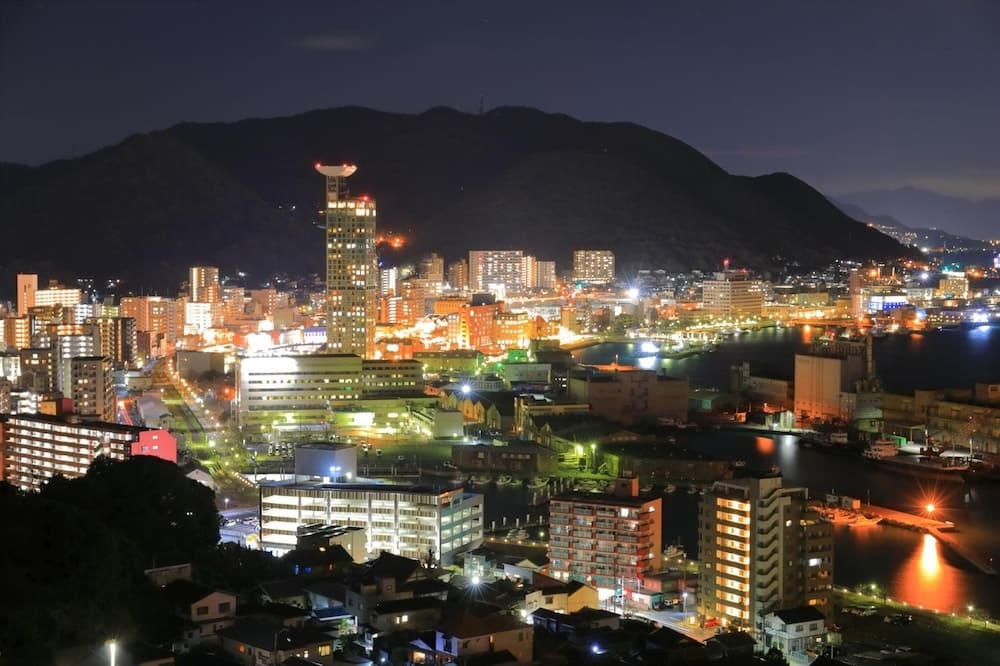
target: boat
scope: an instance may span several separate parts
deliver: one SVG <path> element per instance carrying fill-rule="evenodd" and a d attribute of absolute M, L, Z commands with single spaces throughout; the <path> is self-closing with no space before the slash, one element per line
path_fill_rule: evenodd
<path fill-rule="evenodd" d="M 664 560 L 681 559 L 686 559 L 686 552 L 677 544 L 670 544 L 663 552 L 663 556 Z"/>
<path fill-rule="evenodd" d="M 894 457 L 899 453 L 897 443 L 893 440 L 878 440 L 869 444 L 869 445 L 862 453 L 863 457 L 873 460 L 879 461 Z"/>
<path fill-rule="evenodd" d="M 875 461 L 885 469 L 905 475 L 920 478 L 947 481 L 962 482 L 966 481 L 964 476 L 969 470 L 970 466 L 967 459 L 955 457 L 920 455 L 906 455 L 895 456 Z"/>
<path fill-rule="evenodd" d="M 548 485 L 549 481 L 549 477 L 536 477 L 527 484 L 528 489 L 539 489 L 543 488 Z"/>
<path fill-rule="evenodd" d="M 510 475 L 501 475 L 496 482 L 498 486 L 502 486 L 513 485 L 520 482 L 516 479 Z"/>
<path fill-rule="evenodd" d="M 527 540 L 530 536 L 526 529 L 520 528 L 512 531 L 508 533 L 507 537 L 520 540 Z"/>
<path fill-rule="evenodd" d="M 742 459 L 731 460 L 729 466 L 733 469 L 744 469 L 747 465 L 746 461 Z"/>
<path fill-rule="evenodd" d="M 677 489 L 676 485 L 672 484 L 667 484 L 664 489 L 665 494 L 673 494 Z"/>

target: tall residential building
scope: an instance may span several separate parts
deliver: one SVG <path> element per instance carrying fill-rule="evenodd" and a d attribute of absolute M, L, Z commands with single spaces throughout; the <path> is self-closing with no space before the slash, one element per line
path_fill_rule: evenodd
<path fill-rule="evenodd" d="M 708 314 L 729 317 L 759 316 L 763 313 L 764 299 L 764 285 L 758 280 L 750 279 L 746 272 L 734 270 L 715 273 L 712 280 L 705 280 L 703 284 L 703 309 Z"/>
<path fill-rule="evenodd" d="M 116 421 L 116 398 L 113 384 L 111 359 L 103 356 L 91 356 L 70 358 L 70 392 L 65 396 L 72 398 L 74 413 L 84 420 L 110 423 Z"/>
<path fill-rule="evenodd" d="M 439 283 L 444 281 L 444 262 L 443 258 L 435 253 L 425 256 L 421 259 L 420 266 L 419 277 L 428 280 L 434 281 Z"/>
<path fill-rule="evenodd" d="M 19 316 L 17 317 L 8 317 L 3 320 L 3 341 L 6 346 L 18 349 L 28 348 L 31 344 L 31 321 L 29 316 Z"/>
<path fill-rule="evenodd" d="M 99 347 L 97 351 L 99 355 L 109 357 L 115 366 L 121 368 L 133 368 L 138 364 L 137 336 L 137 329 L 135 320 L 129 317 L 98 317 L 85 320 L 85 325 L 96 326 L 98 333 Z"/>
<path fill-rule="evenodd" d="M 194 266 L 189 269 L 189 293 L 191 302 L 212 303 L 221 302 L 219 275 L 219 268 L 210 266 Z"/>
<path fill-rule="evenodd" d="M 465 491 L 462 487 L 448 489 L 404 485 L 365 483 L 270 483 L 260 485 L 261 531 L 261 547 L 279 556 L 296 547 L 298 528 L 308 524 L 334 525 L 364 528 L 366 537 L 367 557 L 374 558 L 382 551 L 422 561 L 430 556 L 443 567 L 452 564 L 456 555 L 476 548 L 483 543 L 483 495 Z"/>
<path fill-rule="evenodd" d="M 137 332 L 146 334 L 149 341 L 147 348 L 139 347 L 142 353 L 157 356 L 167 352 L 164 346 L 172 345 L 183 332 L 185 309 L 181 301 L 157 296 L 143 296 L 141 297 L 122 297 L 120 307 L 121 316 L 135 319 Z"/>
<path fill-rule="evenodd" d="M 448 265 L 447 274 L 447 280 L 450 286 L 455 290 L 464 291 L 469 288 L 469 268 L 466 260 L 462 259 Z"/>
<path fill-rule="evenodd" d="M 526 255 L 522 259 L 523 263 L 522 267 L 523 285 L 525 289 L 535 289 L 537 286 L 537 258 L 531 255 Z"/>
<path fill-rule="evenodd" d="M 536 268 L 535 286 L 539 289 L 553 289 L 556 284 L 556 265 L 554 261 L 536 261 Z"/>
<path fill-rule="evenodd" d="M 376 252 L 376 202 L 366 196 L 349 198 L 345 180 L 356 172 L 357 167 L 352 165 L 328 166 L 317 164 L 315 169 L 326 178 L 326 303 L 327 349 L 333 353 L 355 354 L 369 359 L 373 354 L 377 309 L 378 270 Z"/>
<path fill-rule="evenodd" d="M 573 254 L 573 281 L 588 284 L 607 285 L 615 282 L 615 261 L 613 252 L 609 250 L 575 250 Z"/>
<path fill-rule="evenodd" d="M 809 506 L 808 489 L 783 487 L 781 475 L 771 474 L 716 482 L 701 500 L 699 508 L 699 557 L 702 563 L 698 591 L 698 610 L 706 616 L 760 635 L 765 615 L 776 610 L 813 606 L 829 619 L 832 615 L 832 586 L 834 561 L 832 524 L 821 521 L 817 511 Z"/>
<path fill-rule="evenodd" d="M 640 589 L 646 575 L 660 568 L 662 548 L 662 496 L 640 496 L 638 478 L 616 479 L 614 494 L 599 494 L 575 492 L 561 494 L 550 498 L 550 538 L 548 552 L 552 576 L 564 580 L 576 580 L 597 587 L 602 599 L 611 596 L 617 588 L 630 591 Z"/>
<path fill-rule="evenodd" d="M 474 250 L 469 252 L 469 277 L 470 289 L 481 292 L 490 291 L 490 285 L 502 285 L 509 291 L 518 291 L 524 287 L 524 271 L 523 250 Z"/>
<path fill-rule="evenodd" d="M 30 308 L 36 306 L 35 295 L 38 289 L 38 274 L 17 274 L 17 315 L 24 316 L 28 314 Z"/>
<path fill-rule="evenodd" d="M 148 455 L 175 462 L 177 458 L 176 439 L 166 430 L 97 422 L 77 423 L 55 416 L 14 414 L 6 417 L 6 423 L 0 423 L 0 447 L 3 464 L 0 474 L 4 480 L 23 490 L 37 490 L 47 481 L 57 474 L 69 479 L 83 476 L 95 458 L 101 455 L 120 460 L 139 455 Z"/>

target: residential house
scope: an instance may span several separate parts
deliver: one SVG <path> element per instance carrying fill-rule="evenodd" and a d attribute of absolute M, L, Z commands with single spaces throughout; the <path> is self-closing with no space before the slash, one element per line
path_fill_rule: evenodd
<path fill-rule="evenodd" d="M 410 659 L 413 663 L 448 663 L 467 659 L 472 656 L 496 652 L 509 651 L 517 664 L 531 664 L 533 659 L 533 628 L 510 615 L 497 613 L 481 616 L 471 613 L 461 613 L 441 623 L 434 631 L 433 646 L 421 641 L 411 642 Z"/>
<path fill-rule="evenodd" d="M 171 582 L 160 590 L 174 615 L 198 627 L 198 639 L 202 640 L 211 639 L 219 630 L 231 625 L 235 618 L 237 600 L 235 595 L 183 579 L 179 579 Z"/>
<path fill-rule="evenodd" d="M 264 582 L 257 586 L 256 593 L 262 603 L 271 603 L 289 605 L 301 608 L 309 608 L 309 598 L 304 586 L 311 584 L 310 580 L 297 577 Z"/>
<path fill-rule="evenodd" d="M 221 642 L 221 649 L 244 665 L 251 666 L 262 664 L 279 664 L 292 657 L 297 657 L 315 662 L 323 666 L 332 666 L 334 661 L 333 652 L 333 639 L 321 631 L 310 628 L 289 628 L 274 623 L 246 620 L 221 630 L 217 634 Z"/>
<path fill-rule="evenodd" d="M 434 628 L 441 621 L 445 602 L 437 597 L 415 597 L 407 599 L 398 599 L 376 603 L 370 615 L 369 623 L 373 631 L 381 633 L 404 629 L 422 631 Z"/>
<path fill-rule="evenodd" d="M 825 616 L 818 610 L 810 606 L 778 610 L 766 614 L 764 620 L 764 650 L 776 647 L 786 654 L 797 653 L 804 653 L 809 649 L 824 641 L 826 635 Z"/>
<path fill-rule="evenodd" d="M 615 613 L 595 608 L 584 608 L 572 613 L 566 614 L 543 608 L 539 608 L 533 612 L 530 618 L 533 625 L 554 634 L 576 634 L 598 630 L 617 631 L 621 625 L 621 617 Z"/>
<path fill-rule="evenodd" d="M 562 583 L 539 586 L 525 594 L 525 609 L 528 614 L 532 613 L 540 608 L 566 613 L 572 613 L 587 607 L 594 608 L 598 606 L 598 593 L 596 588 L 575 580 Z"/>

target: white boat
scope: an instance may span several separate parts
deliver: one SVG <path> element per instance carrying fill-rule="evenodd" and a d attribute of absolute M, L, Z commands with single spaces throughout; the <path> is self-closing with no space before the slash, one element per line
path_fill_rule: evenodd
<path fill-rule="evenodd" d="M 869 444 L 868 448 L 863 451 L 862 455 L 866 458 L 874 460 L 882 460 L 896 456 L 899 452 L 897 444 L 894 440 L 878 440 Z"/>
<path fill-rule="evenodd" d="M 667 560 L 676 559 L 686 559 L 686 553 L 679 545 L 671 544 L 663 552 L 663 558 Z"/>
<path fill-rule="evenodd" d="M 667 484 L 664 489 L 665 494 L 673 494 L 677 489 L 676 485 L 672 484 Z"/>
<path fill-rule="evenodd" d="M 527 484 L 528 489 L 539 489 L 545 487 L 549 482 L 549 477 L 537 477 Z"/>

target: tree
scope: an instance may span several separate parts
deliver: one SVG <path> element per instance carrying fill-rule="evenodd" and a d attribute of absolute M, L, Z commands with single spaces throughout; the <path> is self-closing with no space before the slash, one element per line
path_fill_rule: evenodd
<path fill-rule="evenodd" d="M 120 532 L 134 544 L 149 567 L 168 559 L 190 561 L 200 554 L 215 547 L 219 540 L 218 519 L 213 490 L 185 477 L 175 464 L 150 456 L 139 456 L 125 461 L 115 461 L 105 457 L 96 458 L 83 478 L 50 483 L 40 491 L 44 497 L 79 507 Z"/>
<path fill-rule="evenodd" d="M 4 516 L 2 537 L 5 547 L 0 550 L 0 568 L 4 577 L 3 601 L 0 605 L 0 651 L 10 663 L 44 664 L 52 661 L 55 649 L 72 643 L 92 641 L 97 637 L 121 635 L 131 624 L 132 611 L 137 601 L 141 575 L 134 567 L 135 553 L 130 543 L 117 531 L 110 529 L 94 516 L 75 507 L 35 494 L 17 494 L 0 491 L 0 515 Z"/>

